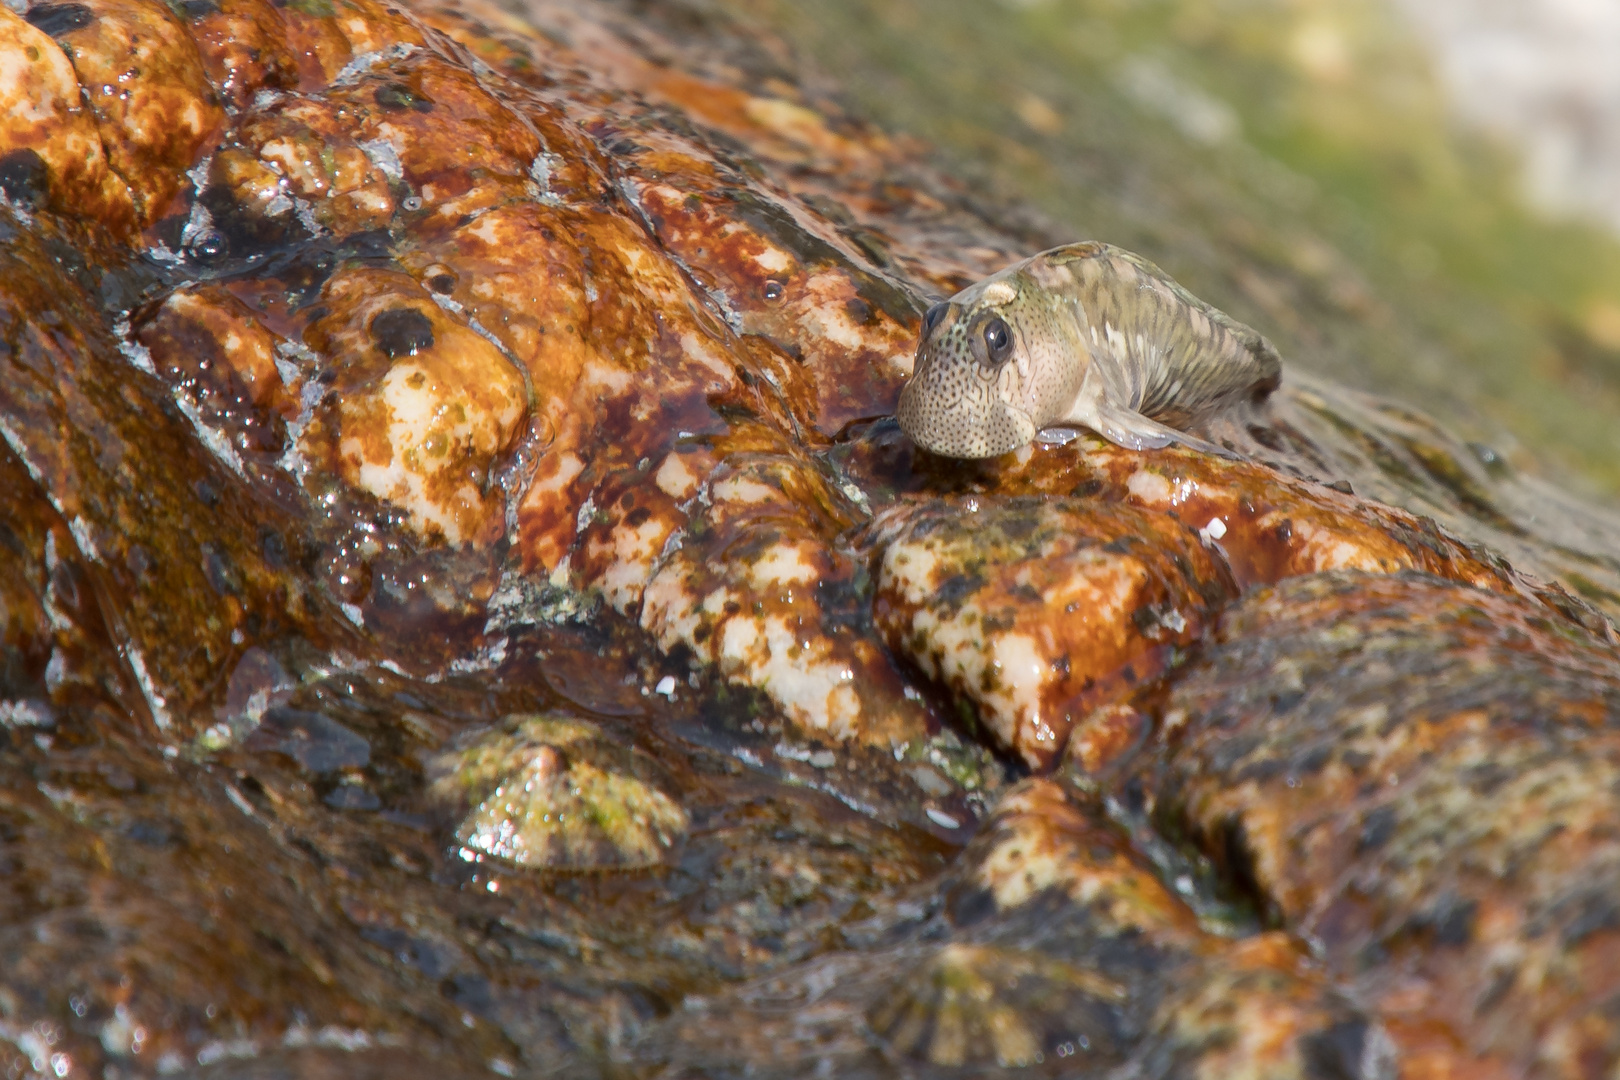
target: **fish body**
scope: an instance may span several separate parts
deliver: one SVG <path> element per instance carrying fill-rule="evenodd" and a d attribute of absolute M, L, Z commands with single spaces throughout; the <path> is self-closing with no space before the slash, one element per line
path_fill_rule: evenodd
<path fill-rule="evenodd" d="M 1109 244 L 1086 242 L 1052 249 L 1006 268 L 928 310 L 913 375 L 901 393 L 897 417 L 904 431 L 918 445 L 942 456 L 988 458 L 1020 448 L 1047 428 L 1083 426 L 1124 447 L 1141 450 L 1176 442 L 1216 450 L 1178 429 L 1238 403 L 1261 400 L 1280 384 L 1281 364 L 1277 352 L 1259 333 L 1196 298 L 1148 261 Z"/>

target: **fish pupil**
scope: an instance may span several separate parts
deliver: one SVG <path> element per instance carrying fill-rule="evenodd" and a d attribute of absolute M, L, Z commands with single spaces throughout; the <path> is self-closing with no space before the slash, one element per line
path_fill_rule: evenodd
<path fill-rule="evenodd" d="M 1012 337 L 1009 328 L 1003 319 L 997 317 L 992 319 L 985 325 L 983 333 L 990 361 L 998 364 L 1006 360 L 1011 351 Z"/>

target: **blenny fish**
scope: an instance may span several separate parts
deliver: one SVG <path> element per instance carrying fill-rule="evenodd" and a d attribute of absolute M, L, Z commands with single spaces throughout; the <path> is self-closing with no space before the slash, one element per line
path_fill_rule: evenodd
<path fill-rule="evenodd" d="M 1276 350 L 1259 333 L 1195 297 L 1146 259 L 1105 243 L 1084 242 L 1051 249 L 1006 268 L 930 308 L 924 318 L 914 374 L 901 393 L 897 415 L 901 427 L 916 444 L 939 455 L 960 458 L 988 458 L 1023 447 L 1049 429 L 1085 427 L 1120 446 L 1140 450 L 1177 443 L 1232 456 L 1180 429 L 1242 402 L 1260 402 L 1280 384 L 1281 362 Z"/>

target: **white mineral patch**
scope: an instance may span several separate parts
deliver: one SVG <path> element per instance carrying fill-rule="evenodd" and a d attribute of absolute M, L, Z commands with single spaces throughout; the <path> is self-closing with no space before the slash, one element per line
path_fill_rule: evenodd
<path fill-rule="evenodd" d="M 1330 530 L 1324 530 L 1306 521 L 1294 521 L 1292 529 L 1292 539 L 1306 558 L 1311 569 L 1316 572 L 1346 569 L 1380 573 L 1386 570 L 1378 555 Z"/>
<path fill-rule="evenodd" d="M 815 581 L 819 575 L 816 568 L 804 560 L 802 551 L 797 546 L 779 545 L 767 550 L 748 568 L 752 585 L 763 590 L 784 585 L 805 584 Z"/>
<path fill-rule="evenodd" d="M 391 181 L 397 182 L 403 179 L 404 174 L 401 159 L 393 142 L 385 138 L 377 138 L 358 143 L 359 147 L 376 168 Z"/>
<path fill-rule="evenodd" d="M 682 454 L 672 452 L 666 456 L 654 477 L 655 482 L 660 489 L 673 498 L 679 500 L 686 500 L 698 486 L 698 478 L 687 465 Z"/>
<path fill-rule="evenodd" d="M 991 892 L 999 909 L 1008 910 L 1019 906 L 1047 889 L 1066 884 L 1071 872 L 1069 852 L 1050 844 L 1039 843 L 1035 838 L 1015 834 L 993 847 L 980 864 L 975 875 L 979 883 Z"/>
<path fill-rule="evenodd" d="M 1127 484 L 1127 489 L 1133 497 L 1149 505 L 1156 505 L 1168 502 L 1173 494 L 1170 481 L 1158 473 L 1141 469 L 1132 474 Z"/>
<path fill-rule="evenodd" d="M 755 504 L 769 501 L 779 496 L 778 490 L 768 485 L 744 476 L 736 475 L 720 481 L 712 486 L 712 497 L 717 502 L 726 502 L 742 504 Z"/>
<path fill-rule="evenodd" d="M 24 699 L 22 700 L 0 700 L 0 727 L 38 727 L 49 726 L 54 720 L 54 715 L 48 705 L 42 701 Z"/>
<path fill-rule="evenodd" d="M 786 253 L 775 247 L 767 246 L 758 254 L 752 257 L 756 264 L 765 271 L 772 274 L 781 273 L 791 268 L 793 264 L 792 260 Z"/>
<path fill-rule="evenodd" d="M 856 353 L 868 346 L 865 328 L 853 320 L 842 300 L 848 285 L 840 272 L 827 271 L 814 277 L 807 283 L 807 291 L 818 302 L 802 311 L 801 316 L 804 332 Z"/>
<path fill-rule="evenodd" d="M 627 613 L 642 600 L 644 589 L 652 573 L 654 563 L 662 548 L 668 524 L 658 517 L 651 517 L 636 528 L 621 522 L 610 534 L 612 561 L 597 581 L 608 601 L 618 612 Z"/>
<path fill-rule="evenodd" d="M 795 628 L 779 615 L 758 619 L 734 617 L 726 621 L 721 633 L 719 664 L 730 680 L 760 688 L 781 707 L 793 721 L 810 730 L 822 731 L 842 741 L 856 733 L 860 719 L 860 700 L 850 680 L 843 678 L 847 665 L 825 657 L 825 642 L 799 642 Z"/>

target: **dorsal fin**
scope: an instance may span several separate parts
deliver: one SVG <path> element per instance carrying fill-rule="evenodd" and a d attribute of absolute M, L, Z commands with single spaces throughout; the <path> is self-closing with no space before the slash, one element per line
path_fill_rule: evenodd
<path fill-rule="evenodd" d="M 1046 251 L 1037 259 L 1068 270 L 1101 359 L 1110 360 L 1118 370 L 1104 373 L 1109 393 L 1115 404 L 1176 426 L 1231 402 L 1262 399 L 1280 384 L 1281 362 L 1276 350 L 1256 331 L 1197 298 L 1146 259 L 1107 244 L 1086 242 Z"/>

